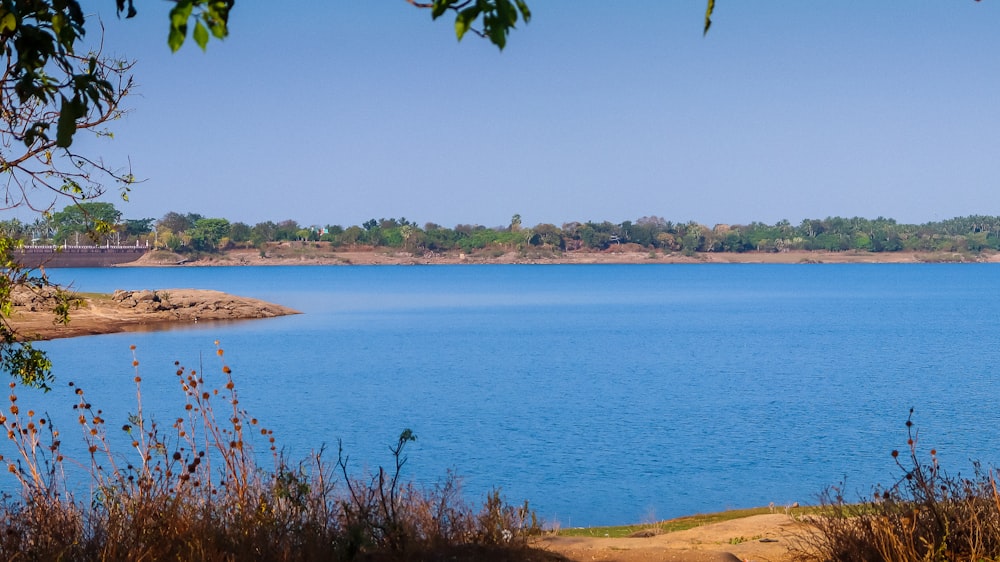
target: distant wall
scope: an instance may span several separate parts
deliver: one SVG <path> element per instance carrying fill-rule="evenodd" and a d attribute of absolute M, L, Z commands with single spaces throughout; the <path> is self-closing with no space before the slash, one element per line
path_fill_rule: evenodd
<path fill-rule="evenodd" d="M 42 266 L 49 268 L 66 268 L 105 267 L 132 262 L 137 260 L 150 249 L 146 247 L 120 246 L 28 246 L 17 254 L 17 261 L 23 266 L 29 268 L 35 268 Z"/>

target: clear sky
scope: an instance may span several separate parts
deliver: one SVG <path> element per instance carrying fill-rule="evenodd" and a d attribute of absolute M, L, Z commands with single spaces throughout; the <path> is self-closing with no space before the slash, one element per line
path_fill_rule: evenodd
<path fill-rule="evenodd" d="M 77 140 L 118 162 L 128 157 L 137 176 L 146 179 L 120 207 L 127 218 L 160 217 L 169 210 L 249 222 L 292 218 L 305 225 L 358 224 L 370 218 L 404 217 L 417 223 L 505 225 L 519 212 L 525 225 L 593 220 L 618 222 L 648 215 L 707 224 L 879 215 L 917 223 L 971 214 L 1000 215 L 1000 2 L 964 0 L 719 1 L 709 36 L 701 37 L 705 0 L 529 0 L 535 18 L 514 32 L 504 52 L 471 35 L 457 43 L 451 16 L 432 23 L 429 11 L 412 8 L 402 0 L 238 0 L 230 24 L 231 37 L 202 53 L 190 40 L 177 55 L 167 49 L 167 2 L 136 2 L 141 13 L 134 20 L 117 20 L 113 0 L 90 0 L 105 21 L 105 52 L 136 58 L 138 94 L 127 101 L 132 113 L 115 127 L 114 141 Z"/>

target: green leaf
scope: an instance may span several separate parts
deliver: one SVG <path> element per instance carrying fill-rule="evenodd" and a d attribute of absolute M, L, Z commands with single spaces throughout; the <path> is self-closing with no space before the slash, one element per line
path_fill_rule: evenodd
<path fill-rule="evenodd" d="M 524 0 L 515 0 L 515 3 L 521 13 L 523 19 L 525 23 L 529 23 L 531 18 L 531 13 L 529 8 Z"/>
<path fill-rule="evenodd" d="M 66 0 L 66 9 L 74 25 L 78 27 L 80 31 L 80 35 L 84 35 L 84 31 L 83 27 L 85 23 L 85 17 L 78 1 L 74 0 Z"/>
<path fill-rule="evenodd" d="M 7 12 L 0 20 L 0 32 L 12 32 L 16 30 L 17 23 L 14 14 Z"/>
<path fill-rule="evenodd" d="M 497 0 L 495 9 L 497 14 L 498 21 L 504 26 L 512 27 L 517 23 L 518 14 L 509 0 Z"/>
<path fill-rule="evenodd" d="M 47 392 L 51 389 L 48 383 L 53 382 L 54 378 L 51 373 L 52 364 L 43 351 L 34 349 L 30 343 L 16 343 L 12 341 L 5 341 L 0 350 L 0 369 L 8 372 L 26 386 L 38 388 Z M 12 334 L 5 334 L 4 340 L 13 340 Z"/>
<path fill-rule="evenodd" d="M 432 9 L 431 16 L 432 14 L 432 19 L 436 19 L 445 13 L 449 7 L 453 4 L 454 0 L 435 0 Z"/>
<path fill-rule="evenodd" d="M 168 45 L 173 52 L 176 52 L 182 45 L 186 37 L 187 31 L 187 24 L 193 9 L 193 0 L 178 0 L 177 4 L 170 12 L 170 16 L 171 24 L 168 36 Z"/>
<path fill-rule="evenodd" d="M 473 22 L 479 17 L 481 10 L 478 6 L 473 6 L 468 8 L 461 10 L 456 17 L 455 24 L 456 35 L 459 41 L 462 39 L 466 32 L 470 29 Z"/>
<path fill-rule="evenodd" d="M 178 29 L 171 26 L 168 37 L 168 45 L 172 52 L 176 52 L 182 45 L 185 39 L 185 33 Z"/>
<path fill-rule="evenodd" d="M 56 146 L 63 148 L 68 148 L 72 143 L 72 138 L 76 131 L 76 124 L 77 120 L 85 115 L 86 111 L 86 105 L 78 96 L 69 101 L 63 96 L 57 124 L 57 131 Z"/>
<path fill-rule="evenodd" d="M 30 148 L 36 141 L 47 142 L 48 138 L 46 132 L 50 128 L 50 123 L 38 122 L 34 122 L 25 133 L 23 141 L 25 146 Z M 8 171 L 5 167 L 2 171 Z"/>
<path fill-rule="evenodd" d="M 489 38 L 491 42 L 495 44 L 501 51 L 505 48 L 506 40 L 509 27 L 506 22 L 500 19 L 499 16 L 492 16 L 486 15 L 483 19 L 483 23 L 484 31 Z"/>
<path fill-rule="evenodd" d="M 197 21 L 193 30 L 192 37 L 198 46 L 204 51 L 206 50 L 209 39 L 208 31 L 200 21 Z"/>
<path fill-rule="evenodd" d="M 58 13 L 54 13 L 51 20 L 53 30 L 56 36 L 61 36 L 65 22 L 65 17 Z"/>
<path fill-rule="evenodd" d="M 227 26 L 226 22 L 222 20 L 213 20 L 210 24 L 210 29 L 213 36 L 220 40 L 226 37 L 228 33 Z"/>
<path fill-rule="evenodd" d="M 202 17 L 203 20 L 215 37 L 219 39 L 224 39 L 228 34 L 228 21 L 229 13 L 232 3 L 224 0 L 217 0 L 208 4 Z"/>
<path fill-rule="evenodd" d="M 193 10 L 193 0 L 180 0 L 170 12 L 171 26 L 179 28 L 186 28 L 187 22 Z"/>
<path fill-rule="evenodd" d="M 506 34 L 503 30 L 498 28 L 494 28 L 489 34 L 490 39 L 501 51 L 505 48 L 506 42 Z"/>
<path fill-rule="evenodd" d="M 707 34 L 711 25 L 711 17 L 713 13 L 715 4 L 715 0 L 708 0 L 705 18 L 705 23 L 704 27 L 703 36 Z"/>

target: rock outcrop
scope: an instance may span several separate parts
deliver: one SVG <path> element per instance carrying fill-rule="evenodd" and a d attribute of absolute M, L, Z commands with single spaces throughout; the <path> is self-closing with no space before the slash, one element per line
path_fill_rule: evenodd
<path fill-rule="evenodd" d="M 117 290 L 112 294 L 82 297 L 75 296 L 69 313 L 70 321 L 67 325 L 55 322 L 53 311 L 56 300 L 51 289 L 33 291 L 19 291 L 13 299 L 14 310 L 8 321 L 23 340 L 39 340 L 119 332 L 134 329 L 150 329 L 159 324 L 194 323 L 200 322 L 267 318 L 300 313 L 290 308 L 256 299 L 232 295 L 218 291 L 197 289 Z"/>

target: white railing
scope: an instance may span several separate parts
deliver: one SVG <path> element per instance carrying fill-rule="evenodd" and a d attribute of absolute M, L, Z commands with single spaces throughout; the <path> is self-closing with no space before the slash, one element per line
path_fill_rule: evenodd
<path fill-rule="evenodd" d="M 137 242 L 135 246 L 127 245 L 71 245 L 67 244 L 63 245 L 27 245 L 22 248 L 23 251 L 32 253 L 39 252 L 46 252 L 66 251 L 78 253 L 97 253 L 111 251 L 145 251 L 151 248 L 148 241 L 142 246 Z"/>

